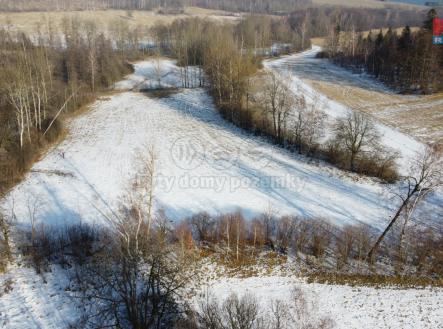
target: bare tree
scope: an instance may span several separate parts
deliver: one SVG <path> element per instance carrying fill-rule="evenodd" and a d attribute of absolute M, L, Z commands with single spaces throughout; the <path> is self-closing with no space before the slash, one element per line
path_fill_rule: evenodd
<path fill-rule="evenodd" d="M 207 295 L 205 299 L 200 304 L 198 312 L 198 328 L 211 329 L 263 329 L 260 325 L 262 322 L 259 315 L 259 308 L 257 300 L 251 295 L 245 295 L 239 298 L 236 294 L 232 294 L 221 305 L 214 297 Z"/>
<path fill-rule="evenodd" d="M 90 70 L 91 84 L 91 88 L 92 92 L 95 92 L 95 84 L 97 69 L 97 44 L 96 46 L 97 40 L 97 27 L 94 21 L 86 21 L 85 24 L 86 37 L 88 45 L 88 58 Z"/>
<path fill-rule="evenodd" d="M 295 221 L 293 217 L 285 216 L 280 219 L 277 223 L 276 242 L 277 246 L 281 252 L 286 253 L 288 249 L 290 242 L 294 232 L 294 225 Z"/>
<path fill-rule="evenodd" d="M 157 163 L 158 159 L 155 147 L 154 145 L 148 145 L 139 152 L 137 159 L 141 166 L 140 172 L 137 177 L 137 182 L 136 186 L 139 190 L 134 197 L 137 199 L 138 225 L 138 230 L 140 230 L 143 222 L 146 222 L 146 234 L 149 235 L 152 226 L 153 218 L 153 208 L 155 200 L 155 180 L 157 173 Z M 132 200 L 133 204 L 136 201 Z"/>
<path fill-rule="evenodd" d="M 353 227 L 348 226 L 341 230 L 336 242 L 337 256 L 337 267 L 340 268 L 348 263 L 348 261 L 354 248 L 356 238 L 355 237 L 355 231 Z"/>
<path fill-rule="evenodd" d="M 162 87 L 162 78 L 163 74 L 162 63 L 160 53 L 160 48 L 157 48 L 157 49 L 154 60 L 154 72 L 156 80 L 157 83 L 156 88 L 161 89 Z"/>
<path fill-rule="evenodd" d="M 259 320 L 259 308 L 257 300 L 251 295 L 246 295 L 239 299 L 236 295 L 232 295 L 223 303 L 223 309 L 225 316 L 225 321 L 229 328 L 236 329 L 234 328 L 243 329 L 255 329 Z"/>
<path fill-rule="evenodd" d="M 352 111 L 347 117 L 347 118 L 338 122 L 335 128 L 336 136 L 336 142 L 348 153 L 349 161 L 349 169 L 353 171 L 356 169 L 355 163 L 356 159 L 362 152 L 367 151 L 379 143 L 379 135 L 372 121 L 363 114 L 355 111 Z"/>
<path fill-rule="evenodd" d="M 387 234 L 403 213 L 404 213 L 407 219 L 409 219 L 416 207 L 431 193 L 443 185 L 443 178 L 441 169 L 443 166 L 441 154 L 435 150 L 428 147 L 422 154 L 419 154 L 413 166 L 410 175 L 403 178 L 402 190 L 394 194 L 401 200 L 401 203 L 395 214 L 385 229 L 379 237 L 369 252 L 367 258 L 372 261 L 375 252 Z"/>
<path fill-rule="evenodd" d="M 100 240 L 97 244 L 100 249 L 100 253 L 94 253 L 89 261 L 77 270 L 79 283 L 84 285 L 84 302 L 90 309 L 90 316 L 88 320 L 94 325 L 98 326 L 164 329 L 172 327 L 176 319 L 182 311 L 176 301 L 182 298 L 180 291 L 188 281 L 190 274 L 187 270 L 192 261 L 188 256 L 180 257 L 180 247 L 169 242 L 169 230 L 165 230 L 163 218 L 159 218 L 156 227 L 152 227 L 150 236 L 146 234 L 146 223 L 141 224 L 143 229 L 139 229 L 139 219 L 136 210 L 132 207 L 119 215 L 119 223 L 114 229 L 102 233 Z"/>
<path fill-rule="evenodd" d="M 303 152 L 304 147 L 309 154 L 314 149 L 318 139 L 322 137 L 324 133 L 324 126 L 326 115 L 319 108 L 319 100 L 315 99 L 311 104 L 307 104 L 306 99 L 302 96 L 296 99 L 296 107 L 293 131 L 295 145 L 296 145 L 300 154 Z"/>
<path fill-rule="evenodd" d="M 285 83 L 283 77 L 274 72 L 268 72 L 265 78 L 265 84 L 263 92 L 261 96 L 264 107 L 265 113 L 271 115 L 273 128 L 273 132 L 274 136 L 279 143 L 283 142 L 283 135 L 287 121 L 296 102 L 295 98 L 291 91 Z"/>
<path fill-rule="evenodd" d="M 211 240 L 212 231 L 214 226 L 214 221 L 212 217 L 207 213 L 203 212 L 195 215 L 190 218 L 189 220 L 193 229 L 197 235 L 196 239 L 197 239 L 201 242 L 207 242 Z"/>
<path fill-rule="evenodd" d="M 0 209 L 0 272 L 6 267 L 8 263 L 12 261 L 12 255 L 10 243 L 10 238 L 11 220 L 6 217 Z"/>
<path fill-rule="evenodd" d="M 19 136 L 20 146 L 22 149 L 24 144 L 24 139 L 25 129 L 30 126 L 29 118 L 30 114 L 29 93 L 29 86 L 26 80 L 26 75 L 24 71 L 23 64 L 21 64 L 16 72 L 13 77 L 13 82 L 7 86 L 7 91 L 8 101 L 14 106 L 17 127 Z"/>

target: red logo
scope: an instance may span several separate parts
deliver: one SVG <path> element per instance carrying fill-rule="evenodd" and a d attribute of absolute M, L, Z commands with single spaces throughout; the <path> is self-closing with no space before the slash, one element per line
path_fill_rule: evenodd
<path fill-rule="evenodd" d="M 436 36 L 442 36 L 443 34 L 443 19 L 441 18 L 435 18 L 433 22 L 433 35 Z"/>

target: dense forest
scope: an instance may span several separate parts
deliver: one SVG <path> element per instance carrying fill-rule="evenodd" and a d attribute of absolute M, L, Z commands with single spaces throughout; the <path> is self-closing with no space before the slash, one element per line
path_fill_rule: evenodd
<path fill-rule="evenodd" d="M 94 22 L 65 19 L 61 27 L 47 26 L 48 34 L 44 36 L 41 33 L 35 41 L 23 34 L 17 34 L 4 30 L 0 30 L 0 112 L 0 192 L 20 178 L 40 152 L 63 135 L 63 117 L 77 110 L 94 99 L 98 92 L 108 87 L 115 81 L 131 70 L 126 60 L 138 57 L 138 42 L 128 30 L 115 28 L 114 42 L 98 30 Z M 62 33 L 62 41 L 58 36 Z"/>
<path fill-rule="evenodd" d="M 432 44 L 432 21 L 437 15 L 436 10 L 430 10 L 422 27 L 419 31 L 413 32 L 409 26 L 405 27 L 399 35 L 391 28 L 384 33 L 381 29 L 378 33 L 370 32 L 366 37 L 354 31 L 342 31 L 340 24 L 329 37 L 327 55 L 332 58 L 335 63 L 368 72 L 389 85 L 404 92 L 418 92 L 431 93 L 443 90 L 443 47 Z"/>

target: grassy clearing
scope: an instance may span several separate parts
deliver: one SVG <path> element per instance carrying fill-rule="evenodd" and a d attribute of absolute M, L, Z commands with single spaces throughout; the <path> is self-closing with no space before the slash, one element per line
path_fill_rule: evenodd
<path fill-rule="evenodd" d="M 63 11 L 41 12 L 0 13 L 0 26 L 6 27 L 8 26 L 12 29 L 29 33 L 35 33 L 39 25 L 44 26 L 47 21 L 51 21 L 55 26 L 60 26 L 64 17 L 77 17 L 81 19 L 94 21 L 104 30 L 116 22 L 127 22 L 130 28 L 140 27 L 143 28 L 148 28 L 158 23 L 170 23 L 177 19 L 189 17 L 195 17 L 208 18 L 220 21 L 232 21 L 238 18 L 227 12 L 205 9 L 194 7 L 187 7 L 183 14 L 171 15 L 172 14 L 165 15 L 152 11 L 135 11 L 113 10 L 83 11 Z"/>

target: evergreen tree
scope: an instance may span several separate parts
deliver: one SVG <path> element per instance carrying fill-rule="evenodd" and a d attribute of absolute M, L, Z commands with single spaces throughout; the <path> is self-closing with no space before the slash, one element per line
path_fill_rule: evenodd
<path fill-rule="evenodd" d="M 423 27 L 425 30 L 432 31 L 433 27 L 433 22 L 436 17 L 437 19 L 437 13 L 435 9 L 432 9 L 428 11 L 425 21 L 423 23 Z"/>

